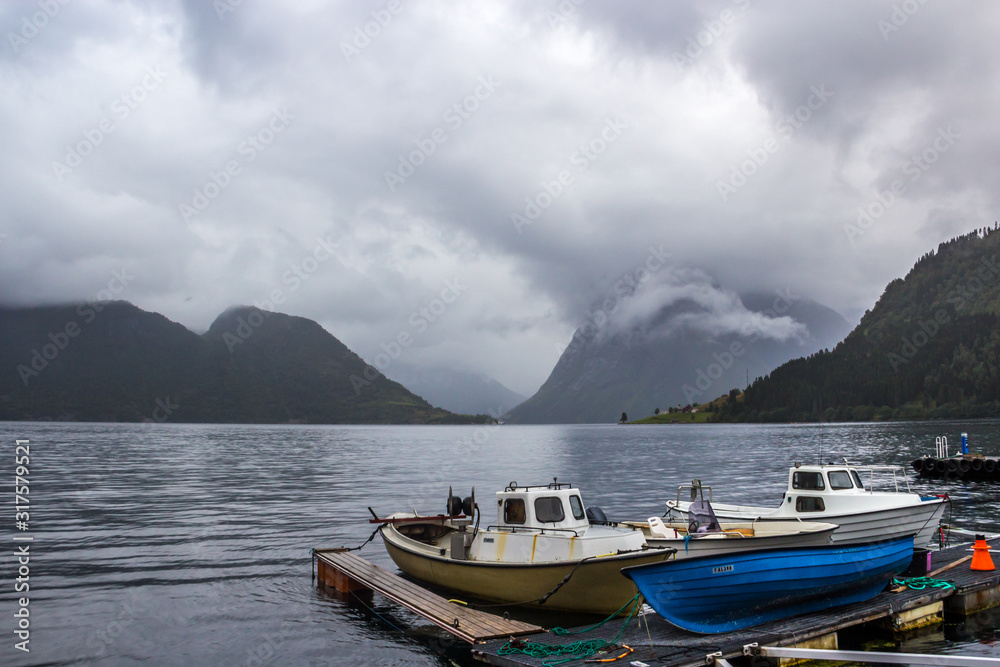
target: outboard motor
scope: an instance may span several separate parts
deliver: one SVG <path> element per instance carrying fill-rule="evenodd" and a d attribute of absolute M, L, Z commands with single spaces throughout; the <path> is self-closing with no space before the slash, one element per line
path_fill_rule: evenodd
<path fill-rule="evenodd" d="M 595 525 L 607 525 L 611 523 L 602 509 L 596 506 L 591 506 L 586 508 L 586 516 L 590 524 Z"/>

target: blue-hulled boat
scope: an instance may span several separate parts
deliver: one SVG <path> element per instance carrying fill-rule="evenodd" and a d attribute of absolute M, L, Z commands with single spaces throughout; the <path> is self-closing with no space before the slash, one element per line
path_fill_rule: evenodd
<path fill-rule="evenodd" d="M 908 567 L 913 555 L 913 536 L 887 541 L 856 545 L 835 545 L 725 554 L 666 561 L 621 569 L 622 574 L 632 580 L 650 605 L 667 621 L 685 630 L 705 634 L 728 632 L 779 619 L 870 599 L 882 591 L 889 581 Z"/>

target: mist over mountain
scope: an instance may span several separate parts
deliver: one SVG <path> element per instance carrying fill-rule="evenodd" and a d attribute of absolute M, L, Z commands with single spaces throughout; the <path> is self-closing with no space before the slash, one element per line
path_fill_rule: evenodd
<path fill-rule="evenodd" d="M 441 367 L 419 367 L 396 362 L 384 370 L 386 374 L 435 406 L 460 414 L 486 414 L 499 417 L 524 401 L 527 397 L 508 388 L 488 375 Z"/>
<path fill-rule="evenodd" d="M 156 313 L 146 312 L 127 302 L 102 302 L 76 305 L 0 310 L 0 420 L 130 421 L 135 422 L 290 423 L 467 423 L 475 419 L 439 409 L 382 375 L 316 323 L 307 319 L 245 307 L 230 308 L 219 316 L 204 335 L 198 335 Z"/>
<path fill-rule="evenodd" d="M 654 409 L 707 401 L 766 373 L 786 361 L 835 345 L 850 331 L 850 324 L 834 310 L 786 290 L 771 294 L 740 295 L 686 275 L 687 281 L 672 280 L 627 299 L 599 327 L 595 318 L 579 328 L 540 391 L 505 416 L 511 423 L 580 423 L 617 421 L 623 411 L 633 419 L 653 414 Z"/>
<path fill-rule="evenodd" d="M 740 401 L 726 403 L 716 418 L 727 421 L 860 421 L 890 419 L 955 418 L 994 417 L 1000 415 L 1000 245 L 1000 227 L 992 226 L 953 238 L 920 257 L 905 277 L 890 281 L 876 304 L 866 313 L 857 327 L 835 348 L 788 362 L 753 383 Z"/>

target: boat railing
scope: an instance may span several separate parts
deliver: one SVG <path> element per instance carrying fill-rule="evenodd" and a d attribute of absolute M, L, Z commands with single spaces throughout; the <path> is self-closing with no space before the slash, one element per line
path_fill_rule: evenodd
<path fill-rule="evenodd" d="M 523 491 L 538 490 L 536 489 L 555 490 L 570 489 L 575 488 L 572 483 L 564 482 L 559 482 L 555 476 L 553 482 L 543 485 L 520 485 L 515 481 L 511 481 L 504 490 L 505 492 Z"/>
<path fill-rule="evenodd" d="M 690 501 L 693 502 L 700 497 L 704 501 L 703 492 L 707 489 L 709 493 L 709 502 L 712 502 L 712 487 L 703 485 L 700 480 L 695 479 L 689 484 L 683 484 L 678 486 L 677 497 L 677 502 L 680 503 L 681 501 L 682 492 L 687 490 Z"/>
<path fill-rule="evenodd" d="M 739 530 L 726 530 L 724 529 L 720 531 L 715 533 L 708 533 L 691 535 L 694 539 L 700 536 L 706 536 L 714 534 L 723 534 L 732 537 L 746 538 L 749 537 Z"/>
<path fill-rule="evenodd" d="M 936 452 L 936 458 L 947 458 L 949 457 L 947 436 L 939 436 L 935 438 Z"/>
<path fill-rule="evenodd" d="M 906 469 L 904 467 L 896 465 L 863 465 L 852 463 L 845 457 L 844 464 L 849 467 L 860 472 L 867 472 L 869 477 L 869 492 L 875 492 L 875 472 L 892 473 L 892 482 L 894 490 L 898 493 L 901 492 L 900 485 L 900 476 L 904 485 L 907 493 L 912 493 Z"/>
<path fill-rule="evenodd" d="M 511 533 L 524 532 L 537 532 L 543 535 L 546 531 L 555 532 L 563 532 L 570 533 L 577 537 L 586 529 L 566 529 L 550 527 L 540 527 L 530 526 L 516 527 L 504 525 L 488 525 L 486 530 L 506 531 Z"/>

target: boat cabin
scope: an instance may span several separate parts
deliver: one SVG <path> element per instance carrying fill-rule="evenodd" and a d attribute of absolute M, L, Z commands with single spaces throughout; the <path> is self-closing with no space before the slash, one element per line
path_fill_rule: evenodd
<path fill-rule="evenodd" d="M 867 496 L 874 493 L 874 475 L 875 471 L 892 472 L 894 492 L 899 494 L 900 490 L 896 474 L 902 470 L 895 466 L 868 466 L 859 468 L 846 464 L 840 465 L 833 464 L 815 465 L 807 465 L 797 464 L 789 470 L 788 487 L 783 503 L 785 512 L 806 513 L 817 513 L 827 511 L 832 503 L 840 508 L 846 500 L 863 494 Z M 869 475 L 868 486 L 863 480 L 859 470 Z"/>
<path fill-rule="evenodd" d="M 555 481 L 547 486 L 517 486 L 516 482 L 512 482 L 505 490 L 497 493 L 497 528 L 515 530 L 524 529 L 547 530 L 576 530 L 585 529 L 590 525 L 579 490 L 568 485 Z"/>
<path fill-rule="evenodd" d="M 503 491 L 496 493 L 497 511 L 497 523 L 478 531 L 469 551 L 469 559 L 484 562 L 525 563 L 550 562 L 580 559 L 630 551 L 638 551 L 647 547 L 642 532 L 631 528 L 601 525 L 598 517 L 592 525 L 578 489 L 556 480 L 544 486 L 519 486 L 513 481 Z"/>

